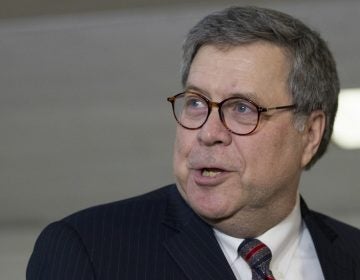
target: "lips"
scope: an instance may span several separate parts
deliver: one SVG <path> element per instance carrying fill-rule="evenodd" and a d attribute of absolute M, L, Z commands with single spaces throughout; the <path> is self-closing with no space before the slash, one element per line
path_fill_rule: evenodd
<path fill-rule="evenodd" d="M 194 181 L 196 185 L 201 186 L 206 186 L 210 187 L 216 186 L 224 182 L 227 178 L 230 172 L 220 168 L 208 167 L 202 167 L 204 168 L 192 169 L 190 172 L 190 176 L 192 176 Z"/>
<path fill-rule="evenodd" d="M 201 175 L 205 177 L 214 177 L 218 175 L 223 172 L 224 172 L 224 170 L 216 168 L 203 168 L 201 171 Z"/>

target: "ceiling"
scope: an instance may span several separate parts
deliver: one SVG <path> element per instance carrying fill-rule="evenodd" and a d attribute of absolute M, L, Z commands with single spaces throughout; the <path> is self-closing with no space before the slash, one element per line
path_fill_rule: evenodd
<path fill-rule="evenodd" d="M 112 11 L 128 9 L 147 8 L 149 7 L 154 8 L 163 6 L 167 6 L 179 4 L 194 3 L 194 1 L 186 0 L 181 1 L 177 0 L 120 0 L 65 0 L 61 1 L 51 0 L 34 0 L 30 1 L 24 0 L 1 0 L 0 18 L 12 18 L 57 15 L 72 14 L 106 11 Z M 210 3 L 227 3 L 230 1 L 208 0 L 196 1 L 195 3 L 199 4 L 203 3 L 204 5 Z"/>

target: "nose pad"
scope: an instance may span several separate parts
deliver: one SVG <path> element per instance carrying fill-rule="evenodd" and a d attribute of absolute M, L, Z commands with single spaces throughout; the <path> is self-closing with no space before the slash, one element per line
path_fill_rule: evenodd
<path fill-rule="evenodd" d="M 229 145 L 231 142 L 232 136 L 231 132 L 227 129 L 223 123 L 220 118 L 220 114 L 216 112 L 216 108 L 215 110 L 213 109 L 204 125 L 199 129 L 198 138 L 199 141 L 204 144 L 209 146 L 217 144 Z"/>

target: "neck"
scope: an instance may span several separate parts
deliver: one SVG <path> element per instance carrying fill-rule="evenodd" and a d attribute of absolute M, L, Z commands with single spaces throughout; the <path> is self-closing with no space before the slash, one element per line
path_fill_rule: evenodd
<path fill-rule="evenodd" d="M 249 208 L 241 210 L 232 216 L 219 220 L 207 220 L 205 221 L 216 229 L 228 235 L 238 238 L 253 238 L 261 235 L 278 224 L 288 216 L 294 208 L 296 203 L 297 195 L 296 193 L 291 199 L 287 198 L 287 200 L 261 207 L 262 208 Z"/>

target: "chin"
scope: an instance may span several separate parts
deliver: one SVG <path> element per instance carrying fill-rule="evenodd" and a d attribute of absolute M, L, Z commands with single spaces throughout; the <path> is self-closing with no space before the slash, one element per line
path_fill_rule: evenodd
<path fill-rule="evenodd" d="M 201 217 L 205 220 L 212 221 L 216 221 L 225 219 L 231 215 L 227 204 L 217 203 L 210 203 L 202 201 L 195 201 L 190 199 L 190 202 L 188 199 L 188 202 L 191 208 Z"/>
<path fill-rule="evenodd" d="M 225 219 L 232 215 L 231 206 L 231 201 L 229 201 L 229 198 L 225 197 L 220 193 L 209 190 L 211 189 L 206 190 L 201 188 L 200 189 L 194 185 L 188 184 L 186 188 L 182 188 L 180 184 L 177 184 L 179 191 L 183 198 L 188 204 L 198 215 L 204 219 L 209 220 L 220 220 Z"/>

